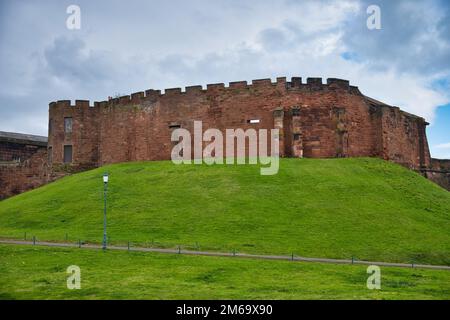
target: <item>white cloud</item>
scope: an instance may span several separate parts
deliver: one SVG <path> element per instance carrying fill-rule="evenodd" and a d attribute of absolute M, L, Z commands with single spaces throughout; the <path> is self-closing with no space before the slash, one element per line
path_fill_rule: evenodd
<path fill-rule="evenodd" d="M 449 143 L 445 143 L 441 144 L 435 146 L 435 148 L 442 149 L 450 149 L 450 141 Z"/>

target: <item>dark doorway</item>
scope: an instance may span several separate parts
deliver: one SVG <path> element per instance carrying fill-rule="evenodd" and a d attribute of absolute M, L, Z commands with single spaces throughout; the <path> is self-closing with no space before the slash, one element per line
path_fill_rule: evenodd
<path fill-rule="evenodd" d="M 72 161 L 72 145 L 64 145 L 64 163 L 71 163 Z"/>

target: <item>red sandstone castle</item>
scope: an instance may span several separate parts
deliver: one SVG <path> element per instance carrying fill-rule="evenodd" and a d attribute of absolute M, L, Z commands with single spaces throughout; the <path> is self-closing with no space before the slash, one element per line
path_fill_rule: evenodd
<path fill-rule="evenodd" d="M 96 167 L 109 163 L 144 160 L 165 160 L 170 158 L 172 148 L 171 133 L 175 128 L 186 128 L 192 132 L 194 121 L 202 121 L 204 130 L 211 128 L 222 130 L 233 128 L 280 129 L 280 157 L 310 157 L 314 158 L 351 157 L 378 157 L 399 163 L 411 169 L 420 171 L 443 186 L 449 187 L 449 162 L 431 159 L 426 134 L 427 121 L 421 118 L 363 95 L 358 89 L 345 80 L 328 78 L 325 85 L 320 78 L 308 78 L 305 84 L 297 77 L 288 81 L 284 78 L 278 78 L 274 83 L 270 79 L 254 80 L 249 84 L 244 81 L 225 84 L 209 84 L 205 90 L 200 86 L 166 89 L 163 95 L 159 90 L 149 90 L 89 105 L 89 101 L 76 100 L 74 106 L 67 100 L 53 102 L 49 104 L 48 166 L 53 173 L 68 168 L 79 170 Z"/>
<path fill-rule="evenodd" d="M 205 91 L 201 86 L 187 87 L 184 92 L 179 88 L 167 89 L 164 94 L 154 89 L 102 102 L 96 102 L 91 107 L 88 101 L 77 100 L 73 106 L 67 101 L 51 102 L 49 108 L 49 135 L 48 148 L 52 166 L 66 164 L 84 168 L 95 167 L 108 163 L 142 160 L 169 160 L 173 145 L 171 141 L 171 130 L 181 127 L 193 131 L 193 120 L 201 120 L 205 131 L 208 127 L 224 130 L 228 128 L 263 128 L 267 129 L 278 128 L 280 132 L 280 155 L 288 157 L 349 157 L 374 156 L 395 161 L 413 169 L 427 168 L 431 163 L 425 129 L 427 124 L 424 119 L 407 113 L 362 95 L 357 87 L 350 86 L 348 80 L 328 79 L 325 85 L 320 78 L 308 78 L 305 84 L 297 77 L 288 82 L 285 78 L 278 78 L 274 84 L 268 79 L 252 81 L 250 85 L 245 82 L 230 83 L 227 87 L 223 84 L 208 85 Z"/>

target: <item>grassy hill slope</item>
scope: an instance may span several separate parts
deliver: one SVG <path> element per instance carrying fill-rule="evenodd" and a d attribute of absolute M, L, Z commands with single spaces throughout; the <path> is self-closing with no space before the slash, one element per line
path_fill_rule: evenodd
<path fill-rule="evenodd" d="M 174 165 L 171 161 L 116 164 L 67 177 L 45 186 L 0 202 L 0 237 L 23 238 L 24 232 L 43 240 L 64 240 L 67 233 L 69 241 L 83 240 L 91 242 L 100 242 L 102 238 L 103 208 L 102 194 L 103 188 L 101 176 L 105 171 L 110 173 L 108 196 L 108 234 L 112 243 L 132 242 L 146 245 L 193 248 L 197 246 L 202 250 L 236 251 L 251 253 L 288 254 L 317 257 L 346 258 L 354 256 L 358 259 L 441 264 L 450 264 L 450 193 L 417 174 L 397 165 L 377 159 L 281 159 L 279 174 L 272 176 L 260 176 L 258 166 L 238 166 Z"/>

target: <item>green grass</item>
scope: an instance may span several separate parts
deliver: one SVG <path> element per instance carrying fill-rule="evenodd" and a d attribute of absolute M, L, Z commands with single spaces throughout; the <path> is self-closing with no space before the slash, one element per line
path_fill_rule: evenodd
<path fill-rule="evenodd" d="M 392 268 L 381 268 L 381 290 L 369 290 L 366 286 L 367 277 L 366 266 L 338 265 L 281 261 L 266 261 L 236 258 L 205 257 L 149 253 L 107 251 L 83 249 L 71 249 L 22 246 L 0 245 L 0 299 L 450 299 L 450 272 L 446 271 Z M 69 290 L 66 286 L 67 275 L 66 270 L 69 265 L 78 265 L 81 269 L 81 290 Z"/>
<path fill-rule="evenodd" d="M 415 173 L 395 164 L 376 159 L 281 159 L 279 174 L 272 176 L 260 176 L 258 166 L 246 165 L 223 166 L 175 165 L 170 161 L 115 164 L 67 177 L 37 189 L 0 202 L 0 237 L 23 238 L 24 231 L 42 240 L 63 241 L 67 232 L 70 241 L 84 240 L 91 242 L 101 242 L 102 236 L 103 204 L 101 175 L 106 171 L 110 174 L 108 198 L 108 234 L 112 243 L 123 243 L 130 241 L 135 244 L 160 246 L 193 248 L 198 244 L 201 250 L 231 251 L 235 248 L 238 252 L 295 255 L 315 257 L 348 258 L 354 256 L 359 259 L 411 263 L 450 264 L 450 193 Z"/>

